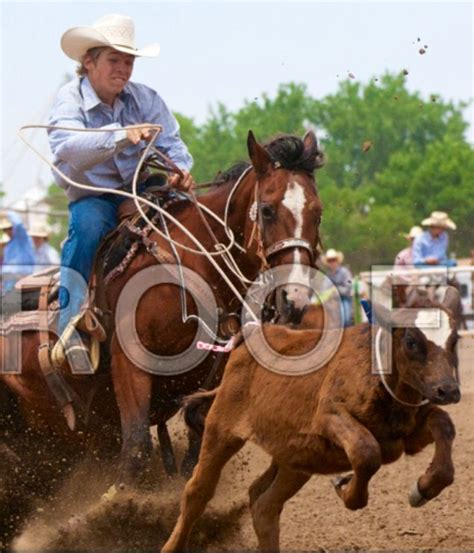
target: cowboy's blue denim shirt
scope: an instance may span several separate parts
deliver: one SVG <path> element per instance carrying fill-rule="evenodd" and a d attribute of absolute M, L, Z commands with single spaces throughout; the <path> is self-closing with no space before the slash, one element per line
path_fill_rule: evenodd
<path fill-rule="evenodd" d="M 113 189 L 131 183 L 141 150 L 147 145 L 144 141 L 134 145 L 126 139 L 126 131 L 112 131 L 124 126 L 145 123 L 159 124 L 163 127 L 155 145 L 182 169 L 191 170 L 193 160 L 179 133 L 179 124 L 163 100 L 153 89 L 141 84 L 129 82 L 115 101 L 113 107 L 102 102 L 86 77 L 69 82 L 60 89 L 50 114 L 48 125 L 83 128 L 110 128 L 112 132 L 79 132 L 48 129 L 50 147 L 53 154 L 53 163 L 66 175 L 73 180 L 83 184 Z M 58 185 L 65 189 L 70 202 L 95 193 L 69 185 L 53 171 L 54 178 Z"/>
<path fill-rule="evenodd" d="M 448 247 L 448 236 L 447 232 L 443 232 L 438 238 L 433 238 L 429 230 L 427 230 L 415 238 L 412 249 L 413 253 L 413 265 L 423 265 L 428 257 L 433 257 L 437 259 L 439 264 L 446 265 L 453 265 L 452 261 L 448 259 L 447 255 Z"/>

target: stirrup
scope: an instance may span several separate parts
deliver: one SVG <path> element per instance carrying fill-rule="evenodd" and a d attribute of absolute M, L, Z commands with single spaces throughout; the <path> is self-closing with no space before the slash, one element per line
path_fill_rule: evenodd
<path fill-rule="evenodd" d="M 90 336 L 90 348 L 85 346 L 78 329 L 84 315 L 82 312 L 71 320 L 54 346 L 51 352 L 51 361 L 53 366 L 59 369 L 67 359 L 71 369 L 74 374 L 94 374 L 98 368 L 100 357 L 100 345 L 99 341 L 101 337 L 94 336 Z"/>

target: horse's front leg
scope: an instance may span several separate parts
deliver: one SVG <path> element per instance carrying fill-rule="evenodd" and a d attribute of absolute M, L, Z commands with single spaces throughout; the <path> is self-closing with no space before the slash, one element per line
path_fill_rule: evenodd
<path fill-rule="evenodd" d="M 455 427 L 449 415 L 438 406 L 430 406 L 427 411 L 422 411 L 420 415 L 420 421 L 415 432 L 405 440 L 405 452 L 410 455 L 416 454 L 426 446 L 434 441 L 435 449 L 433 460 L 424 474 L 419 478 L 410 494 L 410 504 L 414 507 L 422 506 L 435 497 L 446 487 L 452 484 L 454 480 L 454 467 L 452 457 L 452 444 L 455 437 Z"/>
<path fill-rule="evenodd" d="M 353 469 L 354 473 L 345 477 L 339 477 L 333 482 L 337 493 L 341 498 L 348 509 L 355 510 L 365 507 L 368 502 L 368 484 L 371 478 L 381 466 L 382 459 L 380 446 L 372 433 L 348 413 L 343 406 L 330 405 L 325 409 L 318 410 L 314 424 L 316 432 L 339 446 L 343 449 Z"/>
<path fill-rule="evenodd" d="M 115 348 L 112 358 L 112 376 L 114 388 L 121 419 L 122 437 L 122 447 L 120 464 L 117 483 L 138 483 L 148 467 L 152 446 L 149 428 L 149 416 L 152 387 L 152 375 L 138 368 L 130 362 L 123 352 Z"/>

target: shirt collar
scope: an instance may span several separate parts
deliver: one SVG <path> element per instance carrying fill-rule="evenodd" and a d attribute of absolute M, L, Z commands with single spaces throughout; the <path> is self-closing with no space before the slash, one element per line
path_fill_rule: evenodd
<path fill-rule="evenodd" d="M 81 91 L 84 101 L 84 107 L 87 112 L 92 109 L 101 103 L 102 103 L 100 99 L 95 91 L 92 86 L 87 76 L 81 80 L 80 87 Z"/>
<path fill-rule="evenodd" d="M 94 108 L 98 105 L 102 103 L 101 99 L 98 96 L 91 84 L 87 76 L 85 76 L 81 81 L 80 85 L 82 96 L 84 100 L 84 107 L 86 111 L 88 111 Z M 128 82 L 123 91 L 119 94 L 118 99 L 123 102 L 131 93 L 131 88 Z"/>

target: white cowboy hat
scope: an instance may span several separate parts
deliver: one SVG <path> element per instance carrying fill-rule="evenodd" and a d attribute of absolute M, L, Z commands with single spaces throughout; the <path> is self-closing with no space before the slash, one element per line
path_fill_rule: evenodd
<path fill-rule="evenodd" d="M 423 229 L 419 226 L 414 226 L 410 229 L 409 233 L 402 235 L 407 239 L 413 239 L 423 233 Z"/>
<path fill-rule="evenodd" d="M 439 227 L 447 229 L 456 230 L 456 225 L 448 216 L 445 212 L 433 211 L 429 217 L 423 220 L 421 224 L 424 226 L 432 226 Z"/>
<path fill-rule="evenodd" d="M 134 23 L 131 17 L 122 15 L 113 14 L 104 16 L 98 20 L 91 26 L 74 27 L 66 31 L 61 38 L 61 47 L 63 51 L 67 56 L 76 61 L 80 61 L 90 48 L 105 46 L 134 56 L 147 57 L 157 57 L 160 51 L 160 44 L 152 44 L 141 49 L 137 49 L 135 45 L 135 38 Z"/>
<path fill-rule="evenodd" d="M 13 225 L 7 216 L 6 216 L 2 214 L 0 216 L 0 231 L 3 231 L 9 229 L 13 227 Z"/>
<path fill-rule="evenodd" d="M 46 225 L 39 223 L 35 224 L 34 224 L 28 232 L 29 235 L 33 237 L 46 238 L 48 238 L 50 234 L 50 230 L 49 229 Z"/>
<path fill-rule="evenodd" d="M 342 263 L 344 259 L 344 254 L 341 252 L 331 248 L 329 249 L 328 249 L 323 257 L 323 261 L 325 262 L 329 261 L 336 260 L 340 263 Z"/>

